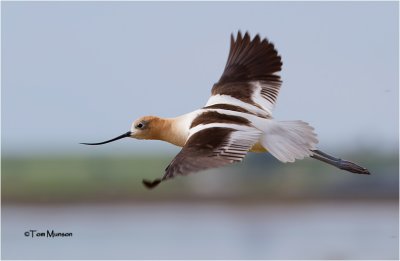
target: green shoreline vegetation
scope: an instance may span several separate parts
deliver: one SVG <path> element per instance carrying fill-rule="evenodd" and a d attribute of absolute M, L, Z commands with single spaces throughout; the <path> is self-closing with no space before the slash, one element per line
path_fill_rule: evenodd
<path fill-rule="evenodd" d="M 141 182 L 143 178 L 151 179 L 161 175 L 174 155 L 148 156 L 98 156 L 94 157 L 68 156 L 33 157 L 2 157 L 2 203 L 80 203 L 129 201 L 196 200 L 232 200 L 236 201 L 279 200 L 354 199 L 361 200 L 382 199 L 397 200 L 399 179 L 398 155 L 369 155 L 349 154 L 345 158 L 353 160 L 370 169 L 372 175 L 368 176 L 347 173 L 311 159 L 302 160 L 292 164 L 283 164 L 269 156 L 252 154 L 242 163 L 223 168 L 211 170 L 185 177 L 178 177 L 151 191 L 144 188 Z"/>

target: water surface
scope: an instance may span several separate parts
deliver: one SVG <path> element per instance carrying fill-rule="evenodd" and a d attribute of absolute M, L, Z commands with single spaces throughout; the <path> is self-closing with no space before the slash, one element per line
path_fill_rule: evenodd
<path fill-rule="evenodd" d="M 7 259 L 398 259 L 398 202 L 374 202 L 352 202 L 348 203 L 336 202 L 284 204 L 228 204 L 182 203 L 60 206 L 56 207 L 42 206 L 21 206 L 5 205 L 2 209 L 2 258 Z M 58 232 L 72 232 L 74 236 L 65 238 L 27 237 L 23 233 L 32 229 L 44 231 L 53 229 Z"/>

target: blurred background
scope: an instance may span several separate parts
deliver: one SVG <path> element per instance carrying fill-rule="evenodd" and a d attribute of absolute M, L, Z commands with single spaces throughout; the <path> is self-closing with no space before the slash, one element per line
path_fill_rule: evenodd
<path fill-rule="evenodd" d="M 2 259 L 398 259 L 399 229 L 398 181 L 399 72 L 399 7 L 397 2 L 148 2 L 1 2 L 2 60 L 1 131 Z M 98 147 L 82 146 L 78 142 L 96 142 L 111 138 L 128 131 L 132 121 L 141 115 L 177 116 L 202 107 L 210 95 L 210 89 L 222 73 L 229 50 L 229 36 L 239 30 L 258 33 L 272 41 L 283 58 L 282 87 L 274 115 L 279 120 L 302 119 L 314 126 L 319 136 L 321 150 L 358 163 L 371 171 L 371 176 L 346 173 L 312 159 L 283 164 L 267 154 L 249 154 L 243 163 L 174 179 L 149 192 L 141 184 L 141 180 L 159 177 L 180 148 L 157 141 L 124 140 Z M 42 233 L 48 230 L 74 233 L 70 238 L 28 238 L 23 233 L 32 229 Z"/>

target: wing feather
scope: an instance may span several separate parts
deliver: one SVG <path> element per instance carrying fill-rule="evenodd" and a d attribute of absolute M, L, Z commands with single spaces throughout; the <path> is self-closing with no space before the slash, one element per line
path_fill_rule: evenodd
<path fill-rule="evenodd" d="M 143 180 L 144 185 L 148 188 L 153 188 L 163 181 L 170 179 L 178 175 L 185 175 L 207 169 L 220 167 L 232 163 L 242 161 L 248 151 L 259 139 L 261 132 L 255 128 L 244 126 L 240 126 L 240 128 L 218 127 L 212 127 L 199 130 L 191 135 L 185 145 L 168 166 L 165 171 L 165 174 L 160 178 L 151 181 Z"/>
<path fill-rule="evenodd" d="M 221 95 L 230 96 L 234 98 L 266 111 L 268 115 L 271 115 L 278 96 L 281 84 L 280 76 L 276 74 L 281 71 L 282 63 L 281 59 L 273 44 L 266 39 L 261 40 L 260 36 L 256 35 L 252 40 L 247 32 L 242 38 L 241 32 L 238 32 L 236 39 L 231 34 L 231 45 L 226 65 L 223 74 L 217 83 L 212 87 L 212 96 Z"/>

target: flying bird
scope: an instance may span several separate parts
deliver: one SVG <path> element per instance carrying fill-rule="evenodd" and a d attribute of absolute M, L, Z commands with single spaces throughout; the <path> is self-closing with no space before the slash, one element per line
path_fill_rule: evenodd
<path fill-rule="evenodd" d="M 281 58 L 273 44 L 265 38 L 261 39 L 258 34 L 252 39 L 247 31 L 243 37 L 240 30 L 235 38 L 231 34 L 230 48 L 227 63 L 220 79 L 211 89 L 211 96 L 203 108 L 194 111 L 174 118 L 163 118 L 155 116 L 144 116 L 134 121 L 129 131 L 117 137 L 107 141 L 96 143 L 81 143 L 87 145 L 100 145 L 128 137 L 140 139 L 162 140 L 178 146 L 182 148 L 165 170 L 164 175 L 152 181 L 143 180 L 143 184 L 148 188 L 153 188 L 162 182 L 179 175 L 185 175 L 207 169 L 220 167 L 235 162 L 241 162 L 249 151 L 260 153 L 268 152 L 281 162 L 292 162 L 308 157 L 316 159 L 334 166 L 340 169 L 359 174 L 370 174 L 367 169 L 349 161 L 334 157 L 321 151 L 316 147 L 318 140 L 313 127 L 301 120 L 291 121 L 277 121 L 271 115 L 276 102 L 282 81 L 278 74 L 281 70 L 282 64 Z"/>

